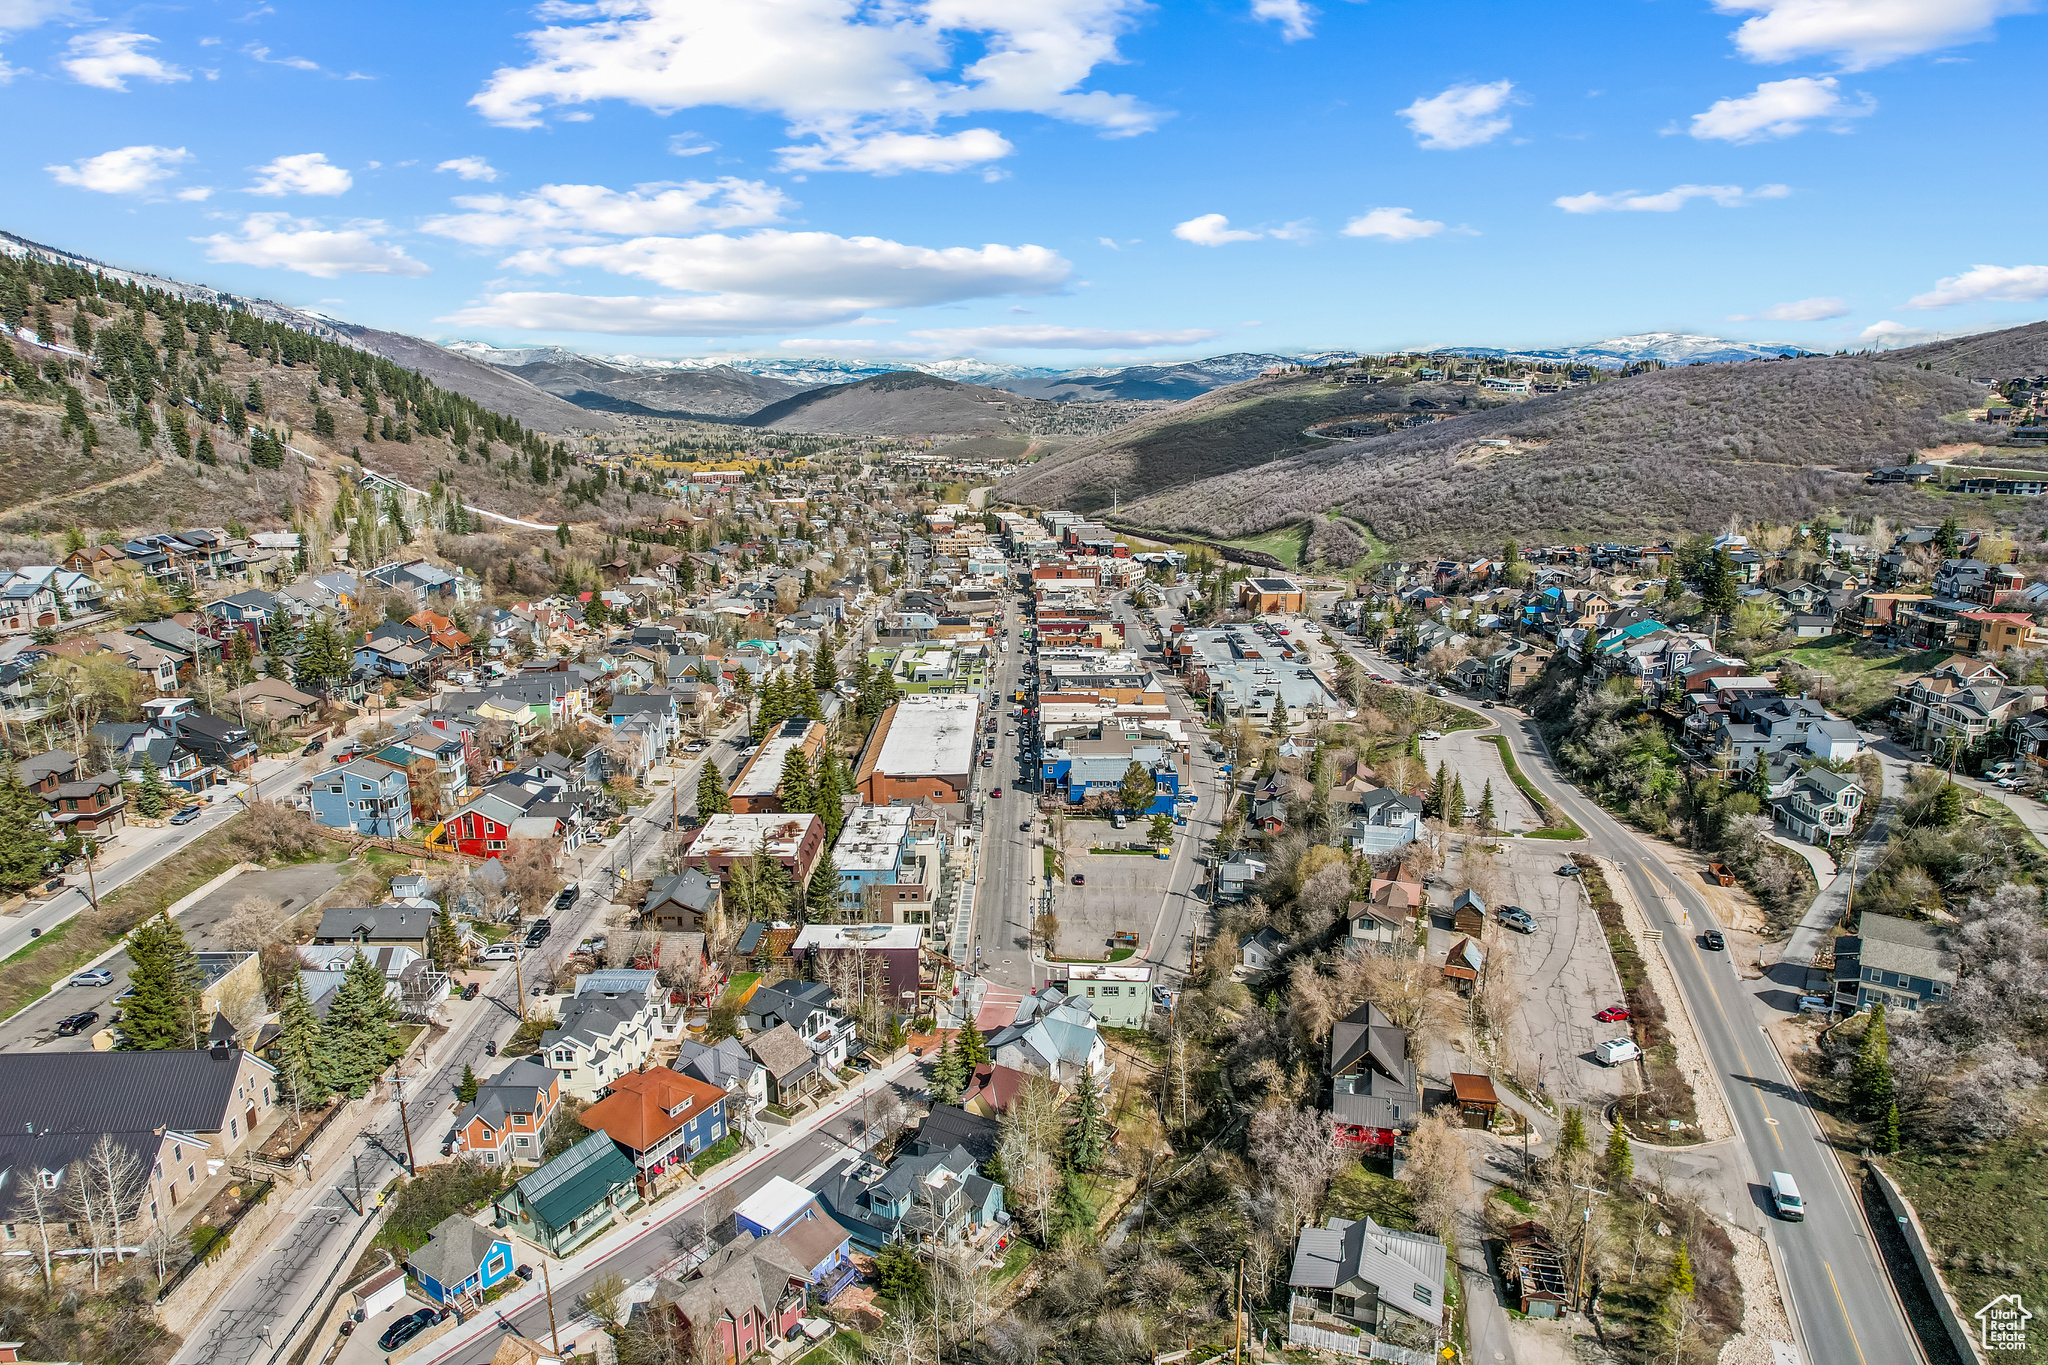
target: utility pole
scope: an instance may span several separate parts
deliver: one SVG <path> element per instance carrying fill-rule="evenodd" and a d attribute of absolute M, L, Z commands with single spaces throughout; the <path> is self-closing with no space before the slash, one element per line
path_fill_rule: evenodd
<path fill-rule="evenodd" d="M 351 1160 L 356 1206 L 359 1217 L 366 1216 L 367 1211 L 363 1198 L 358 1155 L 351 1153 Z"/>
<path fill-rule="evenodd" d="M 406 1103 L 403 1090 L 403 1074 L 397 1074 L 395 1078 L 402 1128 L 404 1134 L 407 1153 L 408 1175 L 417 1176 L 417 1165 L 414 1157 Z"/>
<path fill-rule="evenodd" d="M 518 1016 L 522 1025 L 527 1021 L 525 1006 L 525 995 L 523 987 L 523 975 L 521 970 L 522 950 L 515 944 L 515 954 L 513 960 L 515 975 L 515 988 Z"/>
<path fill-rule="evenodd" d="M 1579 1266 L 1574 1282 L 1575 1297 L 1579 1299 L 1583 1313 L 1585 1270 L 1590 1241 L 1590 1222 L 1592 1202 L 1595 1196 L 1605 1196 L 1608 1192 L 1598 1190 L 1592 1186 L 1576 1185 L 1572 1188 L 1587 1191 L 1586 1206 L 1582 1213 L 1582 1224 Z"/>
<path fill-rule="evenodd" d="M 1243 1302 L 1243 1288 L 1244 1262 L 1241 1258 L 1234 1285 L 1235 1295 L 1233 1365 L 1241 1365 L 1243 1350 L 1243 1329 L 1244 1325 Z"/>
<path fill-rule="evenodd" d="M 551 1339 L 554 1351 L 559 1356 L 561 1351 L 551 1290 L 551 1279 L 549 1275 L 546 1254 L 542 1254 L 541 1263 L 544 1285 L 544 1293 L 550 1324 Z"/>

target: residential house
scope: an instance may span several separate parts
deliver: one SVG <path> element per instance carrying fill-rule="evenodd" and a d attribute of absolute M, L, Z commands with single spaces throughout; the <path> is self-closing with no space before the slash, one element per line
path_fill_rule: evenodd
<path fill-rule="evenodd" d="M 1424 837 L 1421 797 L 1382 787 L 1366 790 L 1354 805 L 1354 817 L 1342 828 L 1343 838 L 1352 851 L 1373 854 L 1392 852 Z"/>
<path fill-rule="evenodd" d="M 1419 1078 L 1408 1054 L 1408 1036 L 1377 1005 L 1367 1002 L 1333 1026 L 1331 1037 L 1332 1113 L 1336 1121 L 1339 1142 L 1362 1147 L 1370 1155 L 1398 1160 L 1402 1135 L 1421 1117 Z"/>
<path fill-rule="evenodd" d="M 1370 880 L 1368 896 L 1365 900 L 1350 902 L 1347 912 L 1349 923 L 1346 946 L 1380 952 L 1398 952 L 1410 950 L 1414 942 L 1416 920 L 1423 913 L 1426 903 L 1425 889 L 1419 884 L 1396 879 L 1375 879 Z"/>
<path fill-rule="evenodd" d="M 312 781 L 311 797 L 312 817 L 322 826 L 385 839 L 404 839 L 413 836 L 414 814 L 407 770 L 365 757 L 319 773 Z"/>
<path fill-rule="evenodd" d="M 1994 665 L 1949 659 L 1927 675 L 1897 686 L 1890 720 L 1896 735 L 1912 747 L 1942 754 L 1981 752 L 1993 733 L 2005 731 L 2015 719 L 2041 710 L 2045 690 L 2039 686 L 2013 687 Z"/>
<path fill-rule="evenodd" d="M 758 1354 L 767 1354 L 787 1338 L 805 1312 L 808 1269 L 804 1261 L 816 1248 L 808 1243 L 815 1229 L 803 1228 L 794 1240 L 806 1242 L 800 1250 L 781 1237 L 740 1237 L 720 1248 L 661 1291 L 683 1340 L 706 1342 L 709 1351 L 692 1348 L 691 1359 L 698 1365 L 735 1365 Z"/>
<path fill-rule="evenodd" d="M 239 714 L 251 713 L 280 724 L 294 724 L 316 713 L 321 700 L 312 694 L 300 691 L 277 679 L 265 677 L 227 694 L 227 700 L 236 704 Z"/>
<path fill-rule="evenodd" d="M 993 1223 L 1002 1206 L 1002 1188 L 980 1174 L 974 1156 L 963 1146 L 949 1151 L 898 1155 L 884 1171 L 857 1157 L 843 1160 L 816 1183 L 817 1198 L 860 1247 L 872 1252 L 900 1239 L 937 1246 L 953 1244 Z"/>
<path fill-rule="evenodd" d="M 1815 845 L 1830 845 L 1834 839 L 1848 836 L 1853 830 L 1858 813 L 1867 794 L 1854 778 L 1817 766 L 1802 773 L 1784 798 L 1772 804 L 1776 819 L 1796 838 Z"/>
<path fill-rule="evenodd" d="M 557 1028 L 542 1033 L 538 1055 L 544 1064 L 558 1073 L 563 1093 L 590 1100 L 623 1075 L 646 1062 L 664 1031 L 663 1005 L 666 995 L 654 970 L 611 969 L 576 977 L 574 993 L 563 1007 Z"/>
<path fill-rule="evenodd" d="M 117 770 L 76 778 L 58 784 L 48 796 L 50 818 L 62 835 L 76 834 L 83 837 L 103 839 L 124 829 L 127 807 L 122 784 L 124 775 Z"/>
<path fill-rule="evenodd" d="M 514 1253 L 510 1240 L 500 1232 L 487 1228 L 462 1213 L 450 1215 L 431 1230 L 427 1244 L 407 1254 L 405 1262 L 423 1293 L 435 1303 L 449 1305 L 463 1304 L 472 1312 L 481 1310 L 483 1293 L 514 1272 Z"/>
<path fill-rule="evenodd" d="M 453 1154 L 491 1166 L 538 1164 L 558 1111 L 561 1097 L 559 1073 L 530 1058 L 518 1058 L 479 1086 L 475 1098 L 457 1114 Z"/>
<path fill-rule="evenodd" d="M 987 1033 L 987 1044 L 994 1065 L 1022 1073 L 1041 1076 L 1062 1087 L 1074 1084 L 1087 1072 L 1106 1082 L 1106 1051 L 1093 1012 L 1062 983 L 1052 981 L 1020 1000 L 1011 1021 Z"/>
<path fill-rule="evenodd" d="M 786 1023 L 746 1037 L 745 1048 L 764 1074 L 767 1102 L 788 1109 L 801 1104 L 827 1084 L 816 1057 L 796 1030 Z"/>
<path fill-rule="evenodd" d="M 679 1041 L 675 1069 L 685 1075 L 718 1087 L 726 1096 L 726 1117 L 729 1128 L 743 1128 L 768 1100 L 768 1072 L 737 1039 L 725 1038 L 709 1044 L 685 1038 Z"/>
<path fill-rule="evenodd" d="M 168 1230 L 180 1219 L 203 1206 L 231 1159 L 246 1152 L 278 1101 L 274 1068 L 252 1053 L 226 1046 L 197 1050 L 0 1053 L 0 1205 L 15 1206 L 27 1182 L 36 1181 L 62 1199 L 76 1163 L 85 1161 L 103 1136 L 138 1162 L 145 1186 L 125 1242 L 141 1244 L 152 1227 Z M 0 1231 L 10 1248 L 26 1241 L 17 1211 Z"/>
<path fill-rule="evenodd" d="M 1216 869 L 1215 895 L 1218 903 L 1235 903 L 1247 899 L 1259 880 L 1267 873 L 1267 865 L 1260 859 L 1242 857 L 1221 862 Z"/>
<path fill-rule="evenodd" d="M 1299 1233 L 1288 1281 L 1290 1289 L 1289 1340 L 1296 1345 L 1329 1348 L 1331 1336 L 1348 1341 L 1347 1354 L 1367 1355 L 1356 1335 L 1362 1333 L 1401 1352 L 1387 1357 L 1377 1347 L 1369 1352 L 1374 1358 L 1417 1360 L 1433 1357 L 1443 1331 L 1447 1248 L 1437 1236 L 1382 1227 L 1369 1217 L 1356 1221 L 1333 1217 L 1322 1228 L 1306 1227 Z"/>
<path fill-rule="evenodd" d="M 641 910 L 643 921 L 657 931 L 709 932 L 722 916 L 722 880 L 695 868 L 687 868 L 682 872 L 655 881 Z"/>
<path fill-rule="evenodd" d="M 811 1190 L 777 1175 L 736 1207 L 732 1215 L 738 1232 L 754 1237 L 778 1237 L 799 1254 L 797 1259 L 809 1263 L 808 1282 L 812 1293 L 819 1301 L 829 1303 L 857 1278 L 848 1234 L 826 1211 Z"/>
<path fill-rule="evenodd" d="M 422 956 L 428 956 L 436 909 L 430 905 L 386 904 L 372 907 L 336 907 L 325 910 L 313 938 L 314 944 L 341 944 L 352 943 L 375 946 L 398 946 L 411 948 Z"/>
<path fill-rule="evenodd" d="M 841 1015 L 833 1003 L 833 990 L 822 982 L 784 979 L 771 986 L 758 986 L 741 1006 L 743 1026 L 750 1032 L 764 1033 L 786 1024 L 798 1035 L 824 1072 L 834 1072 L 845 1065 L 856 1032 L 853 1020 Z"/>
<path fill-rule="evenodd" d="M 688 1180 L 690 1161 L 725 1138 L 728 1127 L 723 1088 L 678 1072 L 666 1066 L 642 1066 L 612 1080 L 577 1120 L 586 1127 L 609 1135 L 640 1172 L 642 1194 L 651 1198 L 658 1179 L 674 1170 Z"/>
<path fill-rule="evenodd" d="M 561 1257 L 614 1224 L 621 1214 L 640 1206 L 636 1171 L 631 1161 L 605 1133 L 594 1133 L 519 1180 L 494 1199 L 494 1226 L 512 1229 L 550 1255 Z"/>
<path fill-rule="evenodd" d="M 1959 960 L 1943 930 L 1921 922 L 1864 911 L 1859 917 L 1857 933 L 1835 939 L 1835 1009 L 1845 1012 L 1859 1012 L 1882 1002 L 1888 1010 L 1920 1011 L 1942 1005 L 1952 997 L 1958 978 Z"/>
<path fill-rule="evenodd" d="M 1289 943 L 1279 931 L 1268 925 L 1240 936 L 1237 946 L 1237 964 L 1251 973 L 1263 972 L 1275 966 L 1290 948 Z"/>

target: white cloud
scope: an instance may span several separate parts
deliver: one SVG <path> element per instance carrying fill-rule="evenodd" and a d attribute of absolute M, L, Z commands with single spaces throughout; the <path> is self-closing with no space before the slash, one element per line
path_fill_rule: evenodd
<path fill-rule="evenodd" d="M 197 202 L 206 200 L 214 192 L 212 187 L 202 186 L 196 186 L 182 189 L 176 192 L 173 197 L 178 200 L 190 202 Z"/>
<path fill-rule="evenodd" d="M 910 334 L 962 347 L 1106 350 L 1189 345 L 1213 339 L 1221 333 L 1211 329 L 1148 330 L 1117 330 L 1046 325 L 997 326 L 920 330 Z"/>
<path fill-rule="evenodd" d="M 1556 198 L 1553 205 L 1571 213 L 1584 214 L 1608 211 L 1673 212 L 1695 199 L 1706 199 L 1722 207 L 1740 207 L 1760 199 L 1782 198 L 1790 194 L 1790 187 L 1780 184 L 1768 184 L 1746 191 L 1741 186 L 1683 184 L 1661 193 L 1645 194 L 1634 190 L 1605 194 L 1594 192 Z"/>
<path fill-rule="evenodd" d="M 0 0 L 0 31 L 18 32 L 37 27 L 46 22 L 61 19 L 84 19 L 87 12 L 73 0 Z"/>
<path fill-rule="evenodd" d="M 687 157 L 705 154 L 715 150 L 719 144 L 705 139 L 692 131 L 673 135 L 668 139 L 668 150 L 673 155 Z"/>
<path fill-rule="evenodd" d="M 1917 309 L 1934 309 L 1967 302 L 2031 302 L 2048 298 L 2048 266 L 2028 265 L 2007 267 L 1979 264 L 1961 275 L 1940 279 L 1933 290 L 1912 298 L 1906 306 Z"/>
<path fill-rule="evenodd" d="M 1313 36 L 1313 21 L 1317 11 L 1302 0 L 1252 0 L 1250 13 L 1254 19 L 1275 21 L 1280 25 L 1283 39 L 1289 43 Z"/>
<path fill-rule="evenodd" d="M 763 182 L 727 177 L 712 181 L 651 182 L 621 193 L 600 185 L 547 185 L 517 196 L 499 194 L 459 197 L 454 202 L 468 212 L 429 218 L 422 230 L 481 247 L 593 242 L 604 236 L 638 236 L 749 226 L 776 221 L 794 204 L 778 189 Z"/>
<path fill-rule="evenodd" d="M 287 269 L 324 279 L 347 274 L 365 274 L 416 277 L 430 273 L 426 265 L 407 256 L 403 249 L 379 239 L 390 230 L 380 220 L 357 220 L 335 230 L 324 229 L 318 220 L 297 218 L 285 213 L 258 213 L 247 216 L 237 234 L 221 234 L 192 239 L 206 246 L 210 261 Z"/>
<path fill-rule="evenodd" d="M 190 80 L 186 72 L 140 50 L 158 41 L 152 35 L 112 29 L 72 37 L 66 47 L 70 54 L 59 63 L 80 83 L 117 91 L 127 90 L 126 80 L 132 78 L 158 83 L 167 83 Z"/>
<path fill-rule="evenodd" d="M 1912 345 L 1938 338 L 1939 332 L 1913 327 L 1893 321 L 1886 320 L 1872 324 L 1859 333 L 1859 339 L 1869 342 L 1880 349 Z"/>
<path fill-rule="evenodd" d="M 783 152 L 791 165 L 807 157 L 821 169 L 957 169 L 986 161 L 1001 136 L 981 128 L 964 144 L 931 133 L 939 119 L 1001 112 L 1034 113 L 1123 135 L 1149 132 L 1163 117 L 1131 96 L 1081 88 L 1098 65 L 1119 61 L 1118 42 L 1145 7 L 1141 0 L 907 0 L 874 6 L 862 0 L 758 0 L 742 5 L 707 5 L 698 0 L 602 0 L 542 8 L 551 24 L 524 36 L 534 55 L 529 65 L 500 67 L 470 102 L 492 123 L 536 127 L 546 112 L 615 98 L 660 112 L 714 106 L 777 114 L 797 137 L 817 140 L 802 152 Z M 921 147 L 894 141 L 863 155 L 857 145 L 906 135 L 926 140 Z"/>
<path fill-rule="evenodd" d="M 1351 219 L 1341 231 L 1346 236 L 1379 238 L 1392 241 L 1405 241 L 1431 237 L 1443 232 L 1446 226 L 1442 221 L 1416 219 L 1410 209 L 1403 207 L 1383 207 L 1373 209 L 1358 217 Z"/>
<path fill-rule="evenodd" d="M 1215 247 L 1234 242 L 1255 240 L 1263 236 L 1260 232 L 1229 228 L 1227 216 L 1211 212 L 1180 223 L 1173 230 L 1173 236 L 1200 246 Z"/>
<path fill-rule="evenodd" d="M 1863 93 L 1853 102 L 1843 97 L 1836 77 L 1799 77 L 1761 84 L 1749 95 L 1720 99 L 1704 112 L 1692 116 L 1691 137 L 1747 143 L 1791 136 L 1804 130 L 1810 122 L 1822 119 L 1839 120 L 1867 116 L 1877 109 L 1875 98 Z"/>
<path fill-rule="evenodd" d="M 1842 299 L 1829 296 L 1819 296 L 1773 305 L 1753 314 L 1730 315 L 1728 321 L 1784 321 L 1807 322 L 1827 320 L 1843 316 L 1852 311 Z"/>
<path fill-rule="evenodd" d="M 347 192 L 353 185 L 352 177 L 347 170 L 329 163 L 324 153 L 313 152 L 278 157 L 266 165 L 255 168 L 258 178 L 244 192 L 265 196 L 297 194 L 317 196 L 336 196 Z"/>
<path fill-rule="evenodd" d="M 1434 96 L 1419 98 L 1396 113 L 1408 124 L 1421 146 L 1427 149 L 1458 149 L 1485 143 L 1510 129 L 1512 119 L 1501 111 L 1514 101 L 1514 82 L 1505 79 L 1485 84 L 1457 84 Z"/>
<path fill-rule="evenodd" d="M 250 44 L 243 49 L 244 53 L 260 63 L 284 66 L 295 70 L 316 71 L 320 70 L 318 63 L 303 57 L 294 57 L 272 58 L 270 49 L 266 46 Z"/>
<path fill-rule="evenodd" d="M 474 155 L 442 161 L 436 167 L 436 172 L 452 172 L 465 181 L 478 181 L 493 182 L 498 179 L 500 174 L 484 157 Z"/>
<path fill-rule="evenodd" d="M 176 174 L 175 167 L 192 159 L 187 149 L 147 145 L 136 145 L 108 151 L 69 165 L 51 165 L 44 168 L 61 184 L 107 194 L 142 194 Z"/>
<path fill-rule="evenodd" d="M 1055 293 L 1071 278 L 1072 265 L 1050 249 L 1031 245 L 927 248 L 876 238 L 764 230 L 743 236 L 645 237 L 614 244 L 537 250 L 523 253 L 511 263 L 530 269 L 591 268 L 642 278 L 679 293 L 662 297 L 605 297 L 518 291 L 495 294 L 445 320 L 460 325 L 560 329 L 638 335 L 717 336 L 858 321 L 875 310 L 958 302 L 971 298 Z"/>
<path fill-rule="evenodd" d="M 1774 63 L 1810 56 L 1828 56 L 1850 71 L 1866 70 L 1904 58 L 1987 37 L 1996 19 L 2033 10 L 2032 0 L 1714 0 L 1720 12 L 1753 14 L 1734 33 L 1735 46 L 1751 61 Z"/>
<path fill-rule="evenodd" d="M 781 169 L 807 171 L 863 171 L 887 176 L 908 170 L 954 172 L 1010 155 L 1014 145 L 991 129 L 976 128 L 949 135 L 888 132 L 862 136 L 822 131 L 817 142 L 779 148 Z"/>

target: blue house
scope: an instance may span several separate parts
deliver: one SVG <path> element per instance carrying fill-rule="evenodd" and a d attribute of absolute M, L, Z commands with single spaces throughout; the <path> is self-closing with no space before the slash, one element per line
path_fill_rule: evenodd
<path fill-rule="evenodd" d="M 1139 815 L 1173 814 L 1181 776 L 1160 745 L 1135 745 L 1126 753 L 1072 753 L 1064 749 L 1048 749 L 1045 754 L 1043 776 L 1051 784 L 1065 789 L 1070 804 L 1081 804 L 1092 798 L 1113 798 L 1133 761 L 1150 771 L 1156 783 L 1153 801 Z"/>
<path fill-rule="evenodd" d="M 851 1239 L 844 1228 L 826 1212 L 812 1191 L 778 1175 L 733 1210 L 737 1230 L 757 1237 L 778 1236 L 807 1263 L 808 1280 L 822 1301 L 829 1302 L 857 1278 L 858 1272 L 851 1257 Z"/>
<path fill-rule="evenodd" d="M 364 757 L 315 776 L 310 794 L 314 821 L 328 828 L 353 830 L 360 834 L 385 838 L 407 838 L 412 834 L 413 821 L 407 773 Z"/>
<path fill-rule="evenodd" d="M 841 1161 L 819 1180 L 816 1191 L 820 1201 L 864 1250 L 877 1251 L 899 1237 L 950 1244 L 996 1220 L 1003 1206 L 1003 1188 L 980 1174 L 974 1158 L 963 1145 L 948 1152 L 929 1151 L 897 1157 L 883 1173 L 857 1157 Z"/>
<path fill-rule="evenodd" d="M 501 1232 L 487 1228 L 458 1213 L 447 1217 L 431 1231 L 429 1243 L 408 1255 L 407 1263 L 422 1291 L 436 1303 L 448 1304 L 465 1297 L 481 1295 L 514 1271 L 511 1240 Z"/>

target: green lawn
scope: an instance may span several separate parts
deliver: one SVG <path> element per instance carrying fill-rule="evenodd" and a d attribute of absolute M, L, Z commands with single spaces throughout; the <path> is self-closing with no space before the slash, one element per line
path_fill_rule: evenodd
<path fill-rule="evenodd" d="M 1903 653 L 1877 649 L 1854 637 L 1837 634 L 1793 648 L 1757 656 L 1753 662 L 1760 668 L 1791 662 L 1833 678 L 1839 693 L 1833 705 L 1840 713 L 1862 720 L 1890 704 L 1895 685 L 1931 670 L 1950 655 L 1944 650 Z"/>
<path fill-rule="evenodd" d="M 1528 832 L 1525 836 L 1558 839 L 1575 839 L 1584 837 L 1584 832 L 1541 794 L 1521 771 L 1507 738 L 1501 734 L 1487 737 L 1497 748 L 1509 777 L 1523 794 L 1533 803 L 1546 819 L 1554 822 L 1551 827 Z"/>
<path fill-rule="evenodd" d="M 693 1159 L 691 1165 L 693 1174 L 699 1176 L 731 1157 L 739 1150 L 741 1139 L 737 1133 L 728 1133 L 726 1136 Z"/>
<path fill-rule="evenodd" d="M 744 1000 L 748 992 L 761 980 L 762 974 L 757 972 L 742 972 L 734 975 L 730 980 L 719 1003 L 737 1008 Z"/>
<path fill-rule="evenodd" d="M 1272 555 L 1288 568 L 1299 568 L 1307 540 L 1308 526 L 1304 523 L 1268 532 L 1260 536 L 1218 542 L 1239 548 Z"/>

